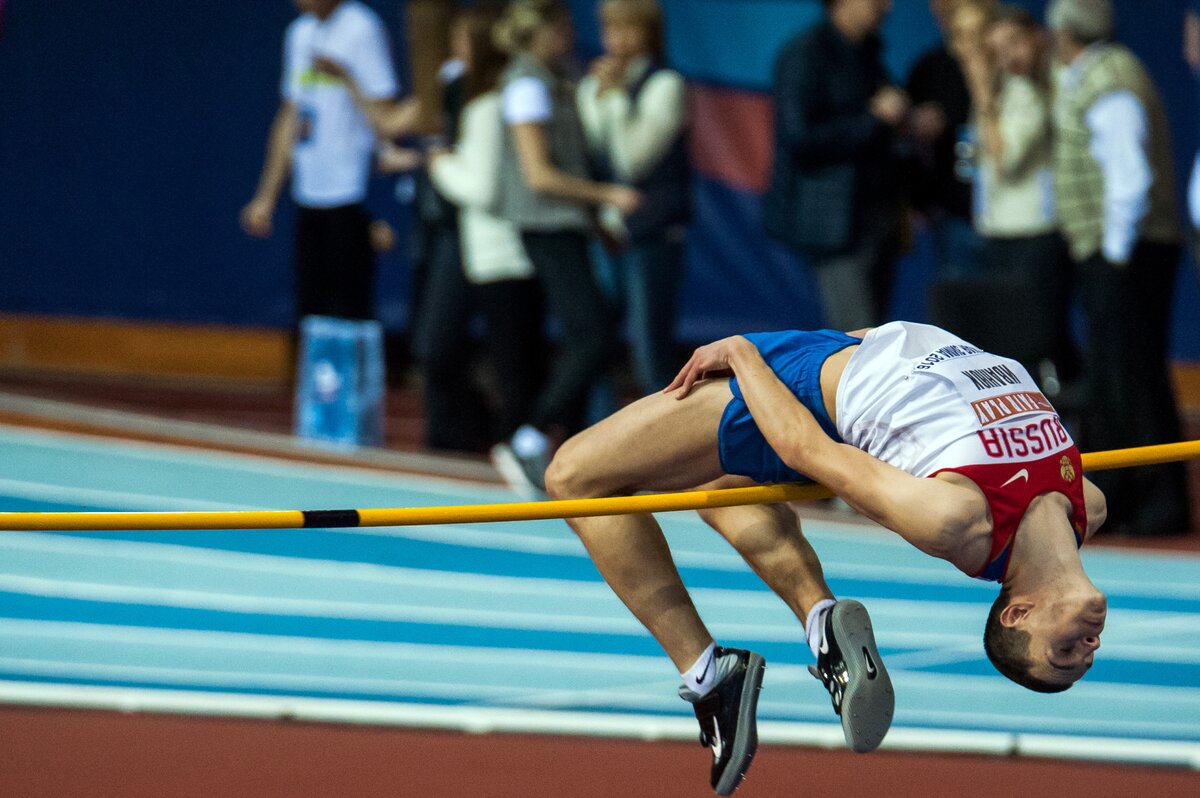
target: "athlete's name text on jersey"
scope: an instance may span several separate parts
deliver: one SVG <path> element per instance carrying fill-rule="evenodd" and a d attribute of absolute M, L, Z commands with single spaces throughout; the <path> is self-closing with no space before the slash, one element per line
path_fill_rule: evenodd
<path fill-rule="evenodd" d="M 977 389 L 982 390 L 1020 384 L 1023 380 L 1014 371 L 1004 364 L 1000 364 L 990 367 L 964 371 L 960 372 L 971 381 Z"/>

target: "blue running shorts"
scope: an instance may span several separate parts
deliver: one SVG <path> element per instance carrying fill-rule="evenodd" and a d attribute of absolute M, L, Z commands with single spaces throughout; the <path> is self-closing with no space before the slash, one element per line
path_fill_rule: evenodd
<path fill-rule="evenodd" d="M 828 357 L 849 346 L 860 344 L 861 340 L 834 330 L 792 331 L 748 334 L 744 336 L 756 347 L 766 363 L 796 397 L 815 417 L 824 431 L 836 442 L 843 441 L 825 410 L 820 383 L 821 368 Z M 749 477 L 760 483 L 811 482 L 808 478 L 787 466 L 769 445 L 756 425 L 744 400 L 737 379 L 733 377 L 729 384 L 734 396 L 724 411 L 718 432 L 720 462 L 725 472 Z"/>

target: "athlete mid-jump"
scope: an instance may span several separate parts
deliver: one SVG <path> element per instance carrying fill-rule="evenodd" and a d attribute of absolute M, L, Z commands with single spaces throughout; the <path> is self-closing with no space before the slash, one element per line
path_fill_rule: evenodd
<path fill-rule="evenodd" d="M 556 498 L 600 497 L 651 491 L 812 480 L 826 486 L 856 509 L 930 555 L 949 561 L 966 574 L 1003 584 L 985 627 L 985 651 L 1000 673 L 1033 690 L 1065 690 L 1090 668 L 1106 616 L 1106 600 L 1084 574 L 1077 548 L 1105 519 L 1104 495 L 1083 477 L 1079 453 L 1050 403 L 1018 362 L 989 354 L 934 326 L 897 322 L 857 333 L 793 331 L 730 337 L 698 349 L 665 393 L 645 397 L 563 444 L 546 474 L 546 489 Z M 738 787 L 757 745 L 755 712 L 765 661 L 753 652 L 718 647 L 697 613 L 655 519 L 650 514 L 575 519 L 570 522 L 609 585 L 665 649 L 684 679 L 679 694 L 694 704 L 703 742 L 713 748 L 712 785 L 723 796 Z M 829 691 L 849 745 L 858 752 L 877 748 L 890 726 L 894 702 L 891 683 L 876 648 L 870 618 L 860 602 L 835 600 L 793 511 L 785 505 L 713 508 L 700 512 L 798 616 L 817 662 L 813 672 Z"/>

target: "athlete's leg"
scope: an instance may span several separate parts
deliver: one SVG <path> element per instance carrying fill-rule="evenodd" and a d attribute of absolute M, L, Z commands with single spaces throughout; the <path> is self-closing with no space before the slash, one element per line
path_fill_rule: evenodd
<path fill-rule="evenodd" d="M 894 707 L 894 697 L 889 677 L 876 646 L 869 614 L 858 601 L 842 601 L 812 613 L 822 600 L 833 599 L 815 551 L 801 533 L 799 521 L 790 507 L 778 504 L 707 509 L 699 514 L 731 543 L 766 584 L 785 601 L 800 620 L 814 647 L 819 645 L 816 668 L 811 670 L 831 694 L 835 711 L 840 715 L 845 739 L 855 751 L 871 751 L 879 745 L 889 729 Z M 709 489 L 739 487 L 752 483 L 743 477 L 725 477 L 705 486 Z"/>
<path fill-rule="evenodd" d="M 668 490 L 690 488 L 714 480 L 722 474 L 718 451 L 718 427 L 725 408 L 732 396 L 727 380 L 704 381 L 684 401 L 662 393 L 647 396 L 564 443 L 546 474 L 547 490 L 557 499 L 628 495 L 643 490 Z M 680 672 L 686 671 L 713 641 L 700 618 L 680 578 L 660 528 L 651 514 L 573 519 L 569 520 L 606 582 L 663 647 Z"/>
<path fill-rule="evenodd" d="M 789 607 L 804 624 L 814 604 L 834 597 L 824 579 L 822 568 L 816 553 L 802 533 L 799 520 L 791 507 L 785 504 L 752 505 L 705 509 L 699 512 L 700 516 L 732 545 L 755 572 Z M 745 477 L 727 476 L 703 486 L 707 490 L 750 486 L 757 483 Z"/>

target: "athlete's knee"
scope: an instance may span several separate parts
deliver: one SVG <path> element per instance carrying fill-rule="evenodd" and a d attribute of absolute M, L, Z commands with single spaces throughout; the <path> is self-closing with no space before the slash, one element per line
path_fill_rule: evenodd
<path fill-rule="evenodd" d="M 545 485 L 547 493 L 554 499 L 565 499 L 588 498 L 594 495 L 594 478 L 589 474 L 588 461 L 585 452 L 586 446 L 581 444 L 578 436 L 567 441 L 556 453 L 545 473 Z"/>

